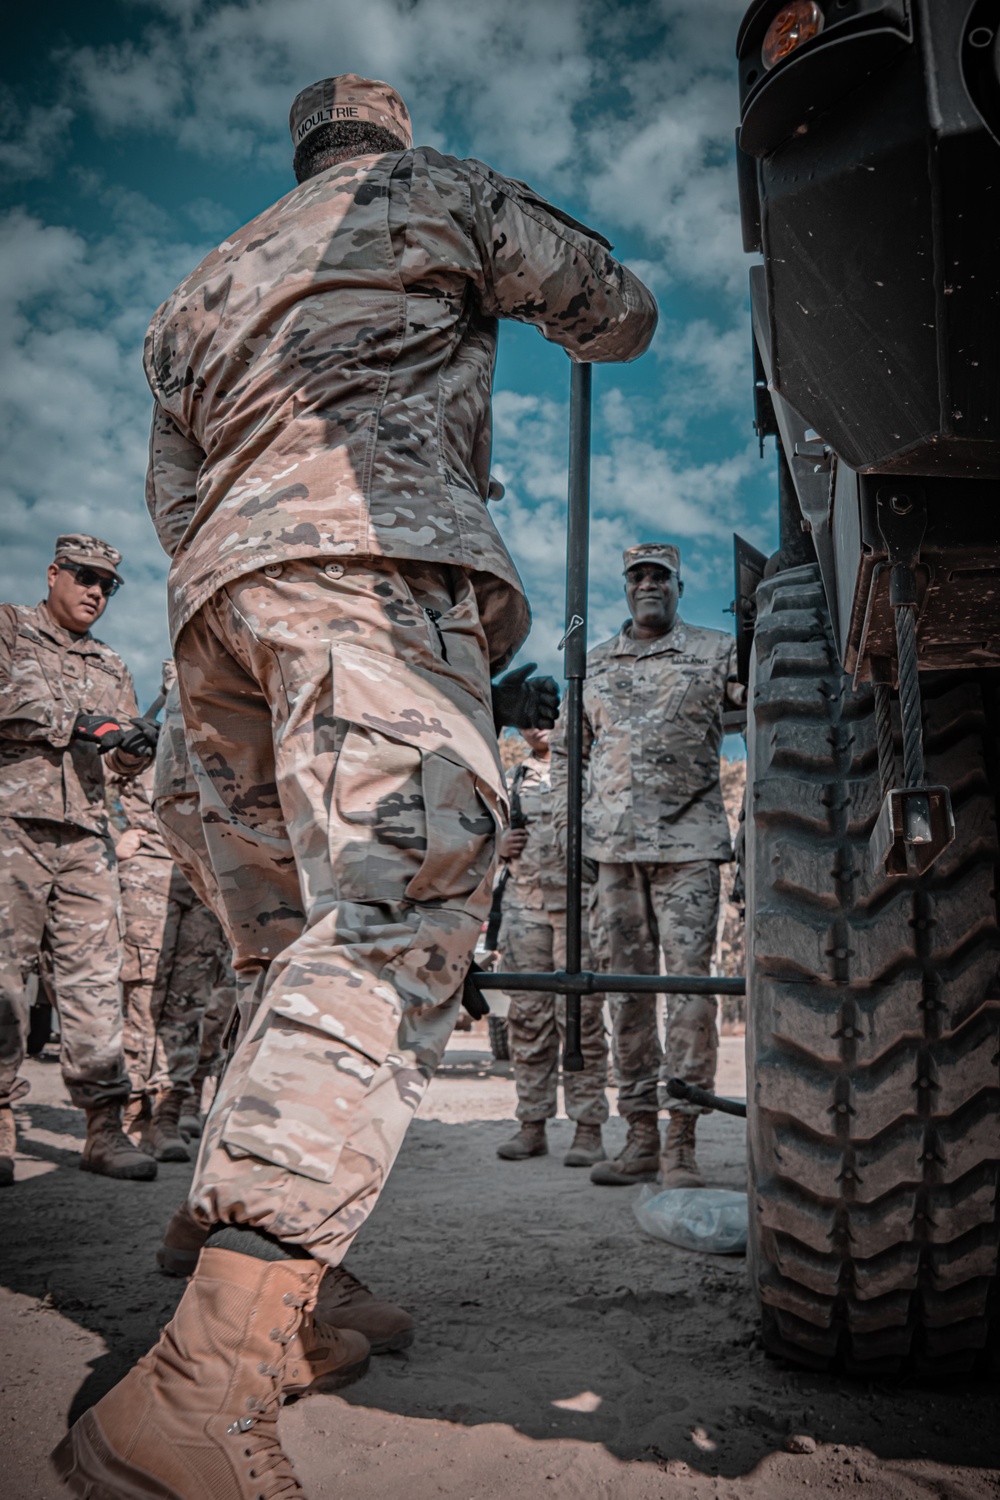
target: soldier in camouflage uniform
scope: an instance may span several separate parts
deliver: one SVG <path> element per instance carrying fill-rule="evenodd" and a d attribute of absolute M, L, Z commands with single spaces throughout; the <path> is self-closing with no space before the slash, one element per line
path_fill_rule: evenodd
<path fill-rule="evenodd" d="M 237 1005 L 237 982 L 231 963 L 232 945 L 220 923 L 226 916 L 210 861 L 201 817 L 198 787 L 185 743 L 179 691 L 173 660 L 163 663 L 165 699 L 153 781 L 153 806 L 160 833 L 173 859 L 203 904 L 216 915 L 220 934 L 218 962 L 208 1003 L 202 1016 L 197 1065 L 190 1079 L 180 1124 L 183 1133 L 197 1137 L 202 1134 L 201 1101 L 206 1079 L 219 1076 L 223 1069 L 225 1042 Z M 290 844 L 285 855 L 286 867 L 291 873 L 289 892 L 294 907 L 283 930 L 285 945 L 298 936 L 304 923 Z M 265 941 L 274 944 L 274 924 Z"/>
<path fill-rule="evenodd" d="M 131 723 L 138 712 L 131 677 L 119 655 L 89 633 L 120 581 L 121 553 L 96 537 L 72 533 L 57 538 L 46 600 L 34 607 L 0 604 L 0 894 L 0 1184 L 13 1181 L 14 1130 L 11 1104 L 29 1088 L 17 1075 L 24 1055 L 26 1028 L 25 979 L 47 934 L 60 1021 L 62 1073 L 73 1103 L 87 1112 L 87 1135 L 80 1166 L 103 1175 L 147 1179 L 155 1176 L 156 1164 L 132 1146 L 121 1130 L 122 1107 L 130 1092 L 122 1047 L 120 891 L 105 805 L 105 769 L 128 777 L 142 770 L 153 755 L 147 732 Z"/>
<path fill-rule="evenodd" d="M 552 817 L 549 730 L 521 730 L 533 753 L 516 767 L 510 782 L 511 806 L 522 814 L 500 838 L 499 853 L 509 872 L 503 891 L 502 922 L 499 935 L 500 970 L 548 972 L 565 967 L 565 865 L 559 849 Z M 565 996 L 511 990 L 508 1023 L 511 1063 L 518 1098 L 517 1117 L 523 1124 L 516 1135 L 497 1149 L 504 1160 L 520 1160 L 548 1153 L 544 1121 L 555 1116 L 560 1047 L 565 1044 Z M 562 1075 L 568 1117 L 578 1123 L 565 1165 L 590 1166 L 605 1158 L 600 1127 L 607 1119 L 607 1043 L 603 1017 L 603 996 L 581 999 L 581 1041 L 585 1070 Z M 590 968 L 589 954 L 584 955 L 583 967 Z"/>
<path fill-rule="evenodd" d="M 191 1157 L 178 1124 L 199 1061 L 202 1021 L 223 963 L 228 961 L 228 947 L 217 918 L 201 901 L 171 857 L 152 809 L 153 767 L 140 776 L 114 786 L 128 828 L 116 839 L 125 929 L 125 960 L 122 973 L 125 1053 L 133 1091 L 127 1125 L 160 1161 L 189 1161 Z"/>
<path fill-rule="evenodd" d="M 719 777 L 723 709 L 735 677 L 735 642 L 724 633 L 687 624 L 676 613 L 681 592 L 679 549 L 668 543 L 645 543 L 624 551 L 626 594 L 632 615 L 616 637 L 589 652 L 584 700 L 584 749 L 591 769 L 584 809 L 584 854 L 598 862 L 596 914 L 603 926 L 610 972 L 658 974 L 661 948 L 668 973 L 709 974 L 719 910 L 719 865 L 732 857 Z M 668 1125 L 661 1148 L 657 1112 L 665 1102 L 657 1083 L 674 1075 L 711 1090 L 714 1082 L 718 1043 L 715 998 L 691 995 L 668 996 L 665 1044 L 659 1044 L 655 995 L 611 996 L 614 1060 L 619 1083 L 619 1112 L 628 1119 L 628 1140 L 620 1158 L 594 1166 L 591 1180 L 606 1185 L 625 1185 L 657 1176 L 666 1187 L 703 1186 L 693 1150 L 698 1107 L 670 1100 Z M 565 739 L 558 726 L 552 747 L 557 819 L 565 819 Z"/>
<path fill-rule="evenodd" d="M 654 300 L 597 236 L 485 166 L 414 149 L 405 105 L 389 86 L 348 75 L 312 86 L 294 101 L 291 120 L 300 185 L 211 253 L 155 315 L 146 346 L 146 369 L 155 400 L 147 501 L 171 564 L 169 603 L 186 733 L 238 976 L 254 982 L 260 1003 L 218 1090 L 203 1137 L 190 1206 L 213 1229 L 177 1313 L 156 1350 L 79 1422 L 56 1454 L 59 1471 L 76 1485 L 163 1483 L 180 1492 L 255 1497 L 262 1466 L 274 1493 L 301 1494 L 274 1430 L 287 1339 L 293 1338 L 325 1264 L 338 1264 L 373 1205 L 444 1048 L 490 896 L 495 840 L 506 806 L 491 706 L 490 677 L 524 640 L 530 616 L 515 569 L 488 515 L 490 396 L 499 316 L 530 322 L 580 360 L 631 360 L 647 346 L 657 319 Z M 303 932 L 264 965 L 258 938 L 288 906 L 290 844 L 305 916 Z"/>

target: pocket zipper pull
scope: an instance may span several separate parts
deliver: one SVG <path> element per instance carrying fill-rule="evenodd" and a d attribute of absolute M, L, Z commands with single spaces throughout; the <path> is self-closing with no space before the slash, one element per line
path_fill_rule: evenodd
<path fill-rule="evenodd" d="M 424 613 L 433 625 L 437 635 L 443 660 L 448 663 L 447 650 L 445 640 L 439 624 L 442 612 L 431 607 L 424 606 Z"/>

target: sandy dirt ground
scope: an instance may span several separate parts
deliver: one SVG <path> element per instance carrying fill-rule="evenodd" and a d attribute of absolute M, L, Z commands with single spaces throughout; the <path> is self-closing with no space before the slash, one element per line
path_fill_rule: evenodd
<path fill-rule="evenodd" d="M 985 1500 L 1000 1493 L 1000 1388 L 953 1384 L 939 1388 L 854 1385 L 780 1368 L 759 1349 L 743 1261 L 688 1253 L 643 1236 L 632 1216 L 633 1189 L 598 1188 L 560 1163 L 573 1129 L 563 1117 L 550 1127 L 551 1155 L 528 1163 L 501 1163 L 494 1149 L 511 1132 L 514 1086 L 479 1031 L 456 1035 L 378 1208 L 351 1254 L 349 1265 L 380 1293 L 404 1303 L 420 1322 L 410 1351 L 372 1360 L 370 1375 L 340 1396 L 317 1395 L 284 1408 L 281 1428 L 311 1500 L 405 1500 L 596 1497 L 630 1500 L 768 1500 L 789 1496 L 838 1496 L 855 1489 L 867 1500 Z M 100 1396 L 152 1342 L 183 1289 L 155 1269 L 160 1231 L 185 1189 L 189 1167 L 164 1165 L 154 1185 L 113 1183 L 77 1172 L 83 1117 L 69 1106 L 53 1062 L 29 1062 L 32 1093 L 17 1111 L 25 1128 L 17 1185 L 0 1198 L 0 1496 L 5 1500 L 56 1500 L 64 1493 L 48 1471 L 46 1456 L 73 1417 Z M 715 1114 L 700 1125 L 700 1155 L 715 1184 L 742 1188 L 745 1162 L 742 1121 Z M 742 1038 L 725 1037 L 719 1092 L 743 1095 Z M 613 1117 L 608 1133 L 612 1149 L 624 1138 L 623 1122 Z"/>

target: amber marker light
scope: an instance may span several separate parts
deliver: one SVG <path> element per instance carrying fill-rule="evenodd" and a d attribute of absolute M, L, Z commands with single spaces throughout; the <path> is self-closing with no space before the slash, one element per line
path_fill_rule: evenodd
<path fill-rule="evenodd" d="M 790 4 L 784 6 L 772 20 L 765 35 L 762 47 L 762 61 L 765 69 L 770 70 L 800 46 L 820 34 L 824 24 L 824 15 L 819 5 L 813 0 L 795 0 Z"/>

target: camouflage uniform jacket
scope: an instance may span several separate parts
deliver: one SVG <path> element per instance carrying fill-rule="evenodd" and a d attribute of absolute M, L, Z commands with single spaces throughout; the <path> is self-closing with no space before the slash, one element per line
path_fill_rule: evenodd
<path fill-rule="evenodd" d="M 118 654 L 87 632 L 78 636 L 56 624 L 43 601 L 35 607 L 0 604 L 0 815 L 65 823 L 103 834 L 108 826 L 105 805 L 105 772 L 128 776 L 142 769 L 144 762 L 113 749 L 102 759 L 95 744 L 71 740 L 74 722 L 79 712 L 102 713 L 125 719 L 138 713 L 132 678 Z"/>
<path fill-rule="evenodd" d="M 512 809 L 518 804 L 526 822 L 527 840 L 521 855 L 508 862 L 510 877 L 504 895 L 504 908 L 507 912 L 514 905 L 536 910 L 565 911 L 566 904 L 564 860 L 559 848 L 553 820 L 550 760 L 529 756 L 516 767 L 510 779 L 510 790 Z"/>
<path fill-rule="evenodd" d="M 633 639 L 629 620 L 617 636 L 588 652 L 584 700 L 583 745 L 589 765 L 589 783 L 584 802 L 584 854 L 606 863 L 674 863 L 704 860 L 725 862 L 731 858 L 730 836 L 721 792 L 719 764 L 727 679 L 734 669 L 735 641 L 720 631 L 686 624 L 678 617 L 668 634 L 645 642 Z M 553 782 L 557 823 L 565 823 L 565 737 L 561 718 L 552 740 Z"/>
<path fill-rule="evenodd" d="M 237 576 L 298 557 L 378 555 L 462 566 L 473 573 L 494 671 L 508 661 L 526 634 L 530 616 L 516 570 L 487 512 L 491 439 L 490 397 L 500 316 L 530 323 L 581 361 L 626 361 L 644 352 L 658 316 L 652 294 L 609 254 L 607 243 L 515 182 L 474 161 L 461 161 L 422 149 L 349 159 L 306 181 L 227 239 L 196 268 L 156 313 L 147 336 L 144 367 L 155 399 L 146 499 L 161 541 L 172 558 L 168 604 L 173 637 L 214 592 Z"/>

